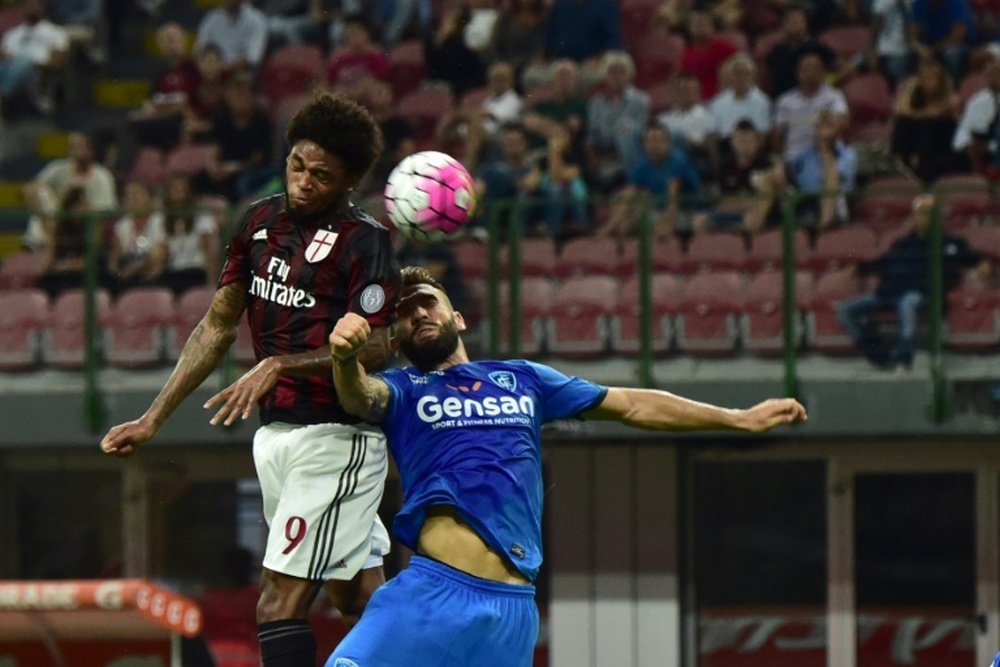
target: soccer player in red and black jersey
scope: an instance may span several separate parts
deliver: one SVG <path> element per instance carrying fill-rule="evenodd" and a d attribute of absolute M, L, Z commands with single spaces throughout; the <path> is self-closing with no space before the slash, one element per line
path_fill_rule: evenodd
<path fill-rule="evenodd" d="M 235 338 L 240 317 L 246 311 L 259 364 L 213 398 L 204 407 L 221 406 L 211 421 L 215 424 L 247 419 L 258 404 L 263 424 L 254 437 L 254 459 L 263 494 L 264 513 L 270 528 L 261 578 L 257 617 L 263 662 L 266 667 L 314 667 L 316 643 L 305 616 L 321 586 L 349 621 L 359 614 L 372 591 L 383 581 L 382 557 L 388 550 L 388 536 L 377 515 L 387 464 L 384 434 L 341 409 L 332 383 L 327 335 L 344 313 L 353 312 L 367 319 L 377 333 L 364 351 L 364 364 L 371 369 L 381 368 L 389 357 L 388 328 L 393 318 L 401 279 L 387 229 L 349 202 L 349 194 L 378 157 L 383 141 L 376 121 L 361 107 L 341 96 L 320 95 L 295 115 L 287 130 L 286 192 L 249 205 L 228 247 L 226 261 L 211 308 L 192 333 L 170 378 L 142 417 L 112 428 L 100 443 L 104 453 L 127 457 L 152 438 L 169 415 L 216 367 Z"/>

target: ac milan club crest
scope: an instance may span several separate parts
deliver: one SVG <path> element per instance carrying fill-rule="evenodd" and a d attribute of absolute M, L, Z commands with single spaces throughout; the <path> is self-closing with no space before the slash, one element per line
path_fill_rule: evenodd
<path fill-rule="evenodd" d="M 315 263 L 323 260 L 328 256 L 337 238 L 338 234 L 327 230 L 319 230 L 312 241 L 307 247 L 305 253 L 306 260 L 310 263 Z"/>

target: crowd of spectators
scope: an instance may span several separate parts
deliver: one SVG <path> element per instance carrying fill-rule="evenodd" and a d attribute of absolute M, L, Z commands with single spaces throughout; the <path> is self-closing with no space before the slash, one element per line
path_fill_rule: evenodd
<path fill-rule="evenodd" d="M 391 2 L 300 0 L 227 0 L 205 13 L 192 39 L 178 23 L 164 22 L 156 35 L 162 69 L 148 101 L 132 112 L 123 146 L 157 148 L 166 154 L 189 144 L 210 146 L 205 163 L 148 183 L 118 164 L 113 175 L 94 159 L 86 137 L 74 136 L 70 158 L 49 165 L 25 190 L 33 215 L 24 243 L 48 256 L 53 286 L 71 281 L 80 248 L 78 213 L 117 208 L 116 183 L 122 189 L 125 213 L 107 222 L 106 279 L 114 286 L 171 281 L 174 274 L 210 276 L 210 224 L 197 216 L 168 220 L 162 208 L 209 196 L 233 204 L 281 189 L 283 125 L 295 104 L 319 89 L 339 91 L 370 107 L 384 129 L 387 152 L 359 196 L 376 201 L 383 180 L 398 159 L 417 149 L 436 148 L 459 156 L 476 176 L 482 205 L 472 232 L 481 236 L 498 200 L 523 202 L 515 210 L 524 233 L 564 240 L 577 235 L 629 236 L 642 210 L 652 211 L 656 239 L 688 239 L 710 231 L 735 231 L 748 238 L 780 222 L 783 196 L 794 194 L 796 221 L 814 236 L 838 225 L 853 224 L 852 205 L 858 186 L 874 171 L 865 161 L 875 146 L 892 156 L 891 168 L 927 188 L 947 174 L 977 172 L 996 182 L 1000 168 L 1000 5 L 966 0 L 850 0 L 808 3 L 671 0 L 643 3 L 608 0 L 398 0 Z M 44 0 L 24 0 L 24 22 L 5 33 L 0 49 L 0 98 L 26 93 L 45 108 L 44 70 L 56 66 L 69 38 L 47 17 Z M 887 98 L 884 118 L 855 110 L 845 93 L 852 82 L 876 78 Z M 846 50 L 824 35 L 851 26 L 865 35 Z M 295 48 L 299 78 L 280 79 L 277 58 Z M 303 58 L 319 53 L 321 67 L 310 70 Z M 435 102 L 408 106 L 416 97 L 433 94 Z M 55 16 L 60 0 L 49 0 L 49 15 Z"/>

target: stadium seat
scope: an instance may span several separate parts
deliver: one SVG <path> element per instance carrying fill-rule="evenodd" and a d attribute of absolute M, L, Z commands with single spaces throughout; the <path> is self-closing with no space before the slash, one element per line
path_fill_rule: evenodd
<path fill-rule="evenodd" d="M 722 355 L 735 352 L 738 339 L 737 315 L 743 310 L 745 302 L 745 285 L 740 275 L 733 271 L 711 273 L 699 273 L 691 277 L 684 287 L 678 314 L 675 319 L 677 347 L 682 351 L 698 355 Z"/>
<path fill-rule="evenodd" d="M 855 224 L 822 232 L 817 239 L 812 255 L 811 264 L 814 270 L 818 272 L 830 271 L 854 265 L 860 262 L 869 261 L 874 258 L 877 245 L 877 239 L 875 233 L 865 226 Z"/>
<path fill-rule="evenodd" d="M 990 191 L 990 184 L 983 175 L 971 174 L 952 174 L 940 177 L 934 184 L 934 191 L 939 197 L 943 219 L 946 227 L 958 227 L 978 222 L 995 210 L 995 203 Z"/>
<path fill-rule="evenodd" d="M 819 37 L 819 41 L 835 52 L 838 57 L 846 60 L 857 54 L 865 52 L 869 47 L 871 39 L 870 28 L 863 25 L 844 25 L 830 28 L 822 32 Z"/>
<path fill-rule="evenodd" d="M 164 180 L 165 172 L 165 155 L 161 149 L 149 146 L 140 148 L 129 172 L 128 180 L 140 182 L 148 188 L 152 190 L 160 186 Z"/>
<path fill-rule="evenodd" d="M 49 299 L 44 291 L 30 288 L 20 288 L 15 290 L 0 292 L 0 370 L 20 370 L 33 367 L 37 363 L 39 356 L 41 332 L 49 322 Z"/>
<path fill-rule="evenodd" d="M 520 249 L 521 274 L 525 276 L 534 276 L 551 277 L 554 273 L 556 262 L 556 249 L 555 242 L 548 238 L 529 238 L 521 240 Z M 501 266 L 504 272 L 509 276 L 513 270 L 509 257 L 510 245 L 501 248 Z"/>
<path fill-rule="evenodd" d="M 864 124 L 873 121 L 886 121 L 892 114 L 892 99 L 890 90 L 887 82 L 881 75 L 872 73 L 854 76 L 847 81 L 841 89 L 850 109 L 852 126 Z"/>
<path fill-rule="evenodd" d="M 755 273 L 780 269 L 782 265 L 783 249 L 783 231 L 779 229 L 771 229 L 752 236 L 751 246 L 747 255 L 745 267 L 747 271 Z M 811 256 L 811 250 L 807 233 L 803 230 L 797 229 L 794 233 L 795 263 L 796 267 L 801 268 L 808 266 Z"/>
<path fill-rule="evenodd" d="M 7 290 L 34 286 L 40 274 L 44 258 L 43 253 L 19 252 L 3 259 L 0 265 L 0 289 Z"/>
<path fill-rule="evenodd" d="M 168 357 L 172 362 L 178 359 L 186 341 L 197 325 L 209 310 L 216 290 L 209 286 L 193 288 L 183 293 L 177 301 L 171 328 L 168 333 L 166 348 Z"/>
<path fill-rule="evenodd" d="M 629 2 L 620 4 L 620 19 L 622 36 L 624 45 L 628 48 L 639 43 L 649 31 L 656 8 L 655 4 L 634 2 Z"/>
<path fill-rule="evenodd" d="M 465 93 L 461 98 L 459 105 L 463 111 L 475 111 L 481 109 L 483 103 L 489 96 L 489 90 L 484 87 L 479 87 L 471 90 Z"/>
<path fill-rule="evenodd" d="M 836 306 L 842 301 L 859 293 L 859 283 L 854 273 L 850 270 L 836 270 L 821 275 L 816 283 L 812 301 L 806 314 L 806 334 L 808 345 L 813 349 L 826 352 L 849 352 L 855 349 L 854 342 L 842 328 L 836 314 Z"/>
<path fill-rule="evenodd" d="M 519 354 L 527 356 L 538 356 L 545 347 L 546 321 L 552 306 L 555 288 L 551 280 L 545 277 L 527 277 L 520 283 L 520 301 Z M 498 326 L 498 350 L 503 354 L 511 354 L 510 338 L 511 326 L 510 291 L 510 282 L 505 282 L 500 285 L 500 316 Z"/>
<path fill-rule="evenodd" d="M 185 144 L 174 149 L 167 155 L 165 167 L 166 173 L 180 173 L 192 176 L 207 169 L 211 161 L 216 148 L 213 144 Z"/>
<path fill-rule="evenodd" d="M 947 297 L 948 306 L 945 342 L 951 348 L 959 350 L 990 350 L 995 351 L 1000 343 L 1000 290 L 963 287 L 951 291 Z"/>
<path fill-rule="evenodd" d="M 673 337 L 673 316 L 678 312 L 680 305 L 681 281 L 671 274 L 659 273 L 651 276 L 651 349 L 654 354 L 662 354 L 671 348 Z M 640 351 L 641 312 L 640 297 L 641 283 L 639 277 L 632 277 L 623 283 L 618 303 L 611 321 L 610 336 L 613 351 L 621 354 L 634 355 Z"/>
<path fill-rule="evenodd" d="M 593 357 L 601 355 L 607 349 L 610 317 L 619 303 L 619 284 L 615 279 L 601 276 L 571 278 L 564 282 L 555 292 L 547 328 L 549 349 L 554 354 L 566 357 Z"/>
<path fill-rule="evenodd" d="M 252 336 L 246 316 L 242 316 L 240 320 L 237 331 L 237 337 L 231 348 L 234 363 L 244 366 L 252 366 L 257 363 Z"/>
<path fill-rule="evenodd" d="M 768 355 L 781 353 L 784 349 L 784 326 L 783 297 L 784 277 L 782 271 L 771 271 L 758 274 L 752 279 L 747 289 L 747 298 L 744 310 L 740 320 L 741 337 L 744 349 L 754 353 Z M 813 296 L 813 279 L 810 273 L 798 270 L 795 275 L 795 286 L 794 345 L 797 349 L 802 343 L 803 327 L 802 322 L 803 314 L 810 304 Z"/>
<path fill-rule="evenodd" d="M 462 276 L 467 280 L 487 277 L 489 269 L 489 247 L 486 243 L 473 239 L 465 239 L 449 244 Z"/>
<path fill-rule="evenodd" d="M 912 211 L 913 199 L 916 193 L 884 191 L 880 190 L 863 194 L 853 207 L 853 219 L 857 222 L 872 227 L 883 228 L 897 226 L 905 221 Z"/>
<path fill-rule="evenodd" d="M 172 324 L 174 312 L 174 300 L 172 292 L 166 288 L 151 287 L 132 289 L 120 295 L 111 308 L 107 327 L 103 338 L 105 358 L 112 365 L 124 367 L 152 366 L 161 362 L 164 357 L 164 345 L 168 327 Z"/>
<path fill-rule="evenodd" d="M 569 241 L 563 246 L 556 260 L 555 273 L 556 277 L 563 278 L 584 275 L 602 275 L 613 276 L 617 274 L 620 262 L 620 248 L 617 241 L 604 238 L 590 237 L 580 237 Z"/>
<path fill-rule="evenodd" d="M 682 271 L 692 273 L 704 271 L 738 271 L 743 269 L 746 263 L 747 254 L 745 242 L 742 236 L 728 233 L 711 233 L 695 236 L 689 244 L 687 252 L 682 261 Z"/>
<path fill-rule="evenodd" d="M 985 225 L 981 226 L 967 226 L 955 232 L 965 238 L 973 249 L 979 253 L 996 261 L 1000 261 L 1000 226 L 992 225 Z"/>
<path fill-rule="evenodd" d="M 86 351 L 85 295 L 83 289 L 73 289 L 60 294 L 54 301 L 51 312 L 51 317 L 42 338 L 43 360 L 50 366 L 68 369 L 80 369 L 85 365 Z M 95 293 L 96 317 L 97 325 L 102 328 L 107 325 L 110 311 L 111 298 L 108 292 L 102 289 Z"/>
<path fill-rule="evenodd" d="M 683 255 L 680 244 L 675 240 L 654 242 L 651 248 L 652 270 L 656 272 L 680 272 L 682 267 Z M 639 243 L 637 239 L 626 239 L 621 246 L 618 268 L 616 272 L 619 277 L 625 278 L 636 275 L 639 269 Z"/>
<path fill-rule="evenodd" d="M 277 49 L 268 56 L 259 74 L 259 78 L 263 92 L 272 108 L 285 99 L 307 92 L 316 81 L 325 79 L 323 55 L 319 48 L 311 45 L 287 45 Z"/>
<path fill-rule="evenodd" d="M 396 99 L 400 99 L 406 95 L 418 89 L 422 84 L 426 76 L 423 45 L 420 39 L 403 40 L 391 50 L 388 55 L 391 67 L 390 80 Z"/>
<path fill-rule="evenodd" d="M 643 89 L 650 88 L 659 83 L 667 82 L 678 69 L 684 46 L 683 38 L 675 34 L 663 35 L 659 33 L 650 32 L 634 46 L 633 54 L 636 66 L 636 85 Z"/>
<path fill-rule="evenodd" d="M 411 119 L 415 124 L 415 134 L 418 140 L 425 140 L 433 136 L 437 124 L 442 117 L 453 110 L 455 103 L 452 93 L 445 89 L 437 88 L 420 88 L 407 94 L 399 100 L 398 111 L 401 116 Z"/>

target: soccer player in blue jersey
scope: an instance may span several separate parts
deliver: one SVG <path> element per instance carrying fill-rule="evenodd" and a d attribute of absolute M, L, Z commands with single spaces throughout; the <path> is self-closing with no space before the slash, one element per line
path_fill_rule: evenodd
<path fill-rule="evenodd" d="M 469 667 L 523 667 L 531 664 L 539 624 L 533 584 L 541 563 L 542 474 L 540 429 L 544 422 L 573 417 L 618 421 L 639 428 L 676 431 L 730 429 L 759 432 L 806 419 L 804 407 L 793 399 L 770 399 L 745 410 L 727 409 L 693 401 L 663 391 L 601 386 L 530 361 L 470 361 L 459 333 L 466 328 L 461 314 L 454 311 L 443 288 L 423 269 L 406 267 L 392 345 L 414 365 L 369 376 L 356 357 L 369 336 L 370 326 L 362 317 L 349 313 L 339 320 L 329 338 L 337 392 L 343 408 L 383 428 L 400 474 L 406 499 L 392 526 L 398 540 L 416 552 L 408 567 L 375 592 L 361 618 L 328 660 L 327 667 L 376 667 L 422 665 Z"/>

